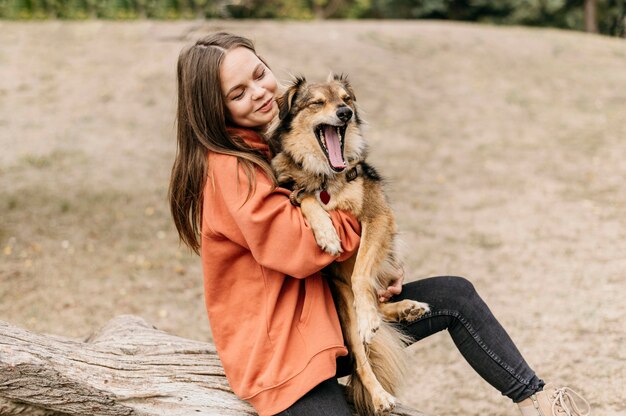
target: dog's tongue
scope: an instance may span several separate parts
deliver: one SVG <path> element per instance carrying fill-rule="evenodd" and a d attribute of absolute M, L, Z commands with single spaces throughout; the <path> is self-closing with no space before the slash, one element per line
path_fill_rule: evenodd
<path fill-rule="evenodd" d="M 336 127 L 328 125 L 324 126 L 324 135 L 331 165 L 335 168 L 340 169 L 347 167 L 346 163 L 343 159 L 340 141 L 337 132 Z"/>

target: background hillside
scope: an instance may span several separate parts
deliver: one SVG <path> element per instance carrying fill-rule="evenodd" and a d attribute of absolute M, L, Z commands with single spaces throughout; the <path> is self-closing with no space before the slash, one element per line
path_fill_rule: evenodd
<path fill-rule="evenodd" d="M 249 36 L 280 79 L 301 73 L 314 80 L 323 79 L 332 70 L 349 74 L 366 121 L 373 162 L 388 179 L 388 193 L 397 214 L 410 280 L 444 273 L 469 277 L 532 365 L 543 378 L 570 385 L 589 399 L 597 416 L 617 416 L 625 413 L 626 355 L 625 342 L 626 243 L 626 45 L 623 40 L 554 30 L 433 22 L 322 22 L 304 23 L 257 21 L 159 22 L 50 22 L 38 23 L 0 22 L 0 307 L 0 319 L 37 331 L 81 338 L 119 313 L 138 314 L 165 331 L 197 340 L 211 339 L 204 307 L 200 261 L 178 245 L 165 197 L 175 149 L 175 64 L 180 48 L 203 34 L 223 29 Z M 432 415 L 512 415 L 517 411 L 466 364 L 445 332 L 410 347 L 413 374 L 402 400 Z"/>

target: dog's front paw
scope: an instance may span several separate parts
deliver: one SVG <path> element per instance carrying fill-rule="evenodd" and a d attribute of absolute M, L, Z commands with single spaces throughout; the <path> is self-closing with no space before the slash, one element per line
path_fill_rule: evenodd
<path fill-rule="evenodd" d="M 301 208 L 304 215 L 310 225 L 317 243 L 320 248 L 332 255 L 336 256 L 343 252 L 340 239 L 333 225 L 330 215 L 317 201 L 314 196 L 308 195 L 301 200 Z"/>
<path fill-rule="evenodd" d="M 340 239 L 336 232 L 333 226 L 329 227 L 324 227 L 314 228 L 313 230 L 316 241 L 318 245 L 321 249 L 334 256 L 337 256 L 343 252 Z"/>
<path fill-rule="evenodd" d="M 362 343 L 367 345 L 371 343 L 382 322 L 381 318 L 376 309 L 368 307 L 369 308 L 357 308 L 358 326 L 359 335 Z"/>
<path fill-rule="evenodd" d="M 412 300 L 403 300 L 403 309 L 401 310 L 400 319 L 410 322 L 414 321 L 422 316 L 426 313 L 430 312 L 430 308 L 428 304 Z"/>
<path fill-rule="evenodd" d="M 381 388 L 376 393 L 372 395 L 372 400 L 376 415 L 389 415 L 396 405 L 396 398 Z"/>

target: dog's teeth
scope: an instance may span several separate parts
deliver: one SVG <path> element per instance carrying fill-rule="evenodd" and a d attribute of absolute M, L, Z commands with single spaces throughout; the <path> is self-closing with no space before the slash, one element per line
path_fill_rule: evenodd
<path fill-rule="evenodd" d="M 323 129 L 320 129 L 320 136 L 322 145 L 325 150 L 328 151 L 328 150 L 325 143 L 326 142 L 325 138 L 324 131 Z"/>

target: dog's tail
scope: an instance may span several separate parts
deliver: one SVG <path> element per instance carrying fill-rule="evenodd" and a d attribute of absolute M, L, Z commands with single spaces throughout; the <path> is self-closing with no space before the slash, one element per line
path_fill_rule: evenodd
<path fill-rule="evenodd" d="M 406 347 L 410 342 L 410 337 L 401 331 L 391 323 L 383 322 L 369 345 L 366 349 L 374 374 L 386 391 L 393 395 L 397 394 L 406 371 Z M 366 389 L 356 371 L 350 376 L 351 394 L 353 403 L 359 415 L 372 415 L 376 414 L 370 393 Z"/>

